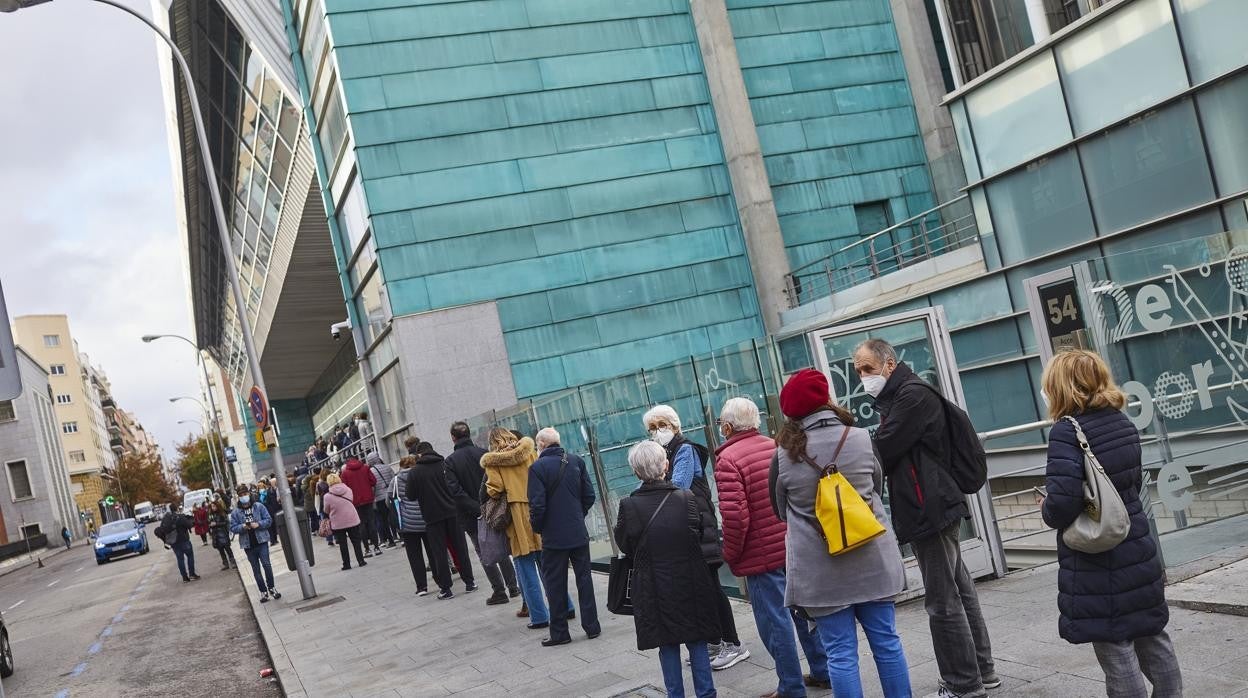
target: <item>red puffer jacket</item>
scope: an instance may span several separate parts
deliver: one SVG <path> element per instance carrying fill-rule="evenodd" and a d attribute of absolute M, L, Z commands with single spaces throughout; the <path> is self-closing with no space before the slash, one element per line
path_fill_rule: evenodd
<path fill-rule="evenodd" d="M 785 540 L 786 524 L 777 518 L 771 506 L 768 485 L 769 466 L 776 447 L 774 441 L 754 430 L 735 434 L 715 451 L 714 474 L 719 497 L 723 534 L 723 558 L 735 575 L 745 577 L 784 568 L 786 560 Z"/>

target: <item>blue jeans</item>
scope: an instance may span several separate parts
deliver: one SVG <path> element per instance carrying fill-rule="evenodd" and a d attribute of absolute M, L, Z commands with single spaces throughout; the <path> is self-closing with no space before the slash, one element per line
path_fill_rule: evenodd
<path fill-rule="evenodd" d="M 270 560 L 268 543 L 263 543 L 246 549 L 245 552 L 252 569 L 259 590 L 262 594 L 274 588 L 273 574 Z"/>
<path fill-rule="evenodd" d="M 786 577 L 782 569 L 746 577 L 746 582 L 753 613 L 760 638 L 775 663 L 778 685 L 777 691 L 782 698 L 798 698 L 807 696 L 794 637 L 794 619 L 784 605 Z"/>
<path fill-rule="evenodd" d="M 717 694 L 713 681 L 708 651 L 706 642 L 686 643 L 691 662 L 691 669 L 696 698 L 715 698 Z M 685 698 L 680 645 L 664 645 L 659 647 L 659 657 L 666 690 L 669 698 Z"/>
<path fill-rule="evenodd" d="M 540 571 L 542 559 L 542 551 L 535 551 L 526 555 L 514 557 L 513 561 L 517 578 L 523 599 L 529 610 L 530 624 L 550 623 L 550 616 L 543 589 Z M 570 615 L 575 607 L 569 594 L 568 599 L 568 611 Z"/>
<path fill-rule="evenodd" d="M 196 576 L 194 557 L 193 546 L 189 540 L 171 546 L 176 558 L 179 571 L 184 580 L 189 578 L 189 576 Z"/>
<path fill-rule="evenodd" d="M 822 643 L 817 636 L 817 629 L 812 630 L 808 620 L 798 615 L 796 611 L 790 609 L 790 615 L 797 633 L 798 641 L 801 646 L 806 657 L 810 668 L 810 676 L 814 679 L 827 682 L 828 678 L 827 672 L 828 668 L 827 656 Z"/>
<path fill-rule="evenodd" d="M 819 636 L 828 657 L 828 670 L 835 698 L 861 698 L 863 693 L 858 664 L 857 628 L 854 620 L 861 624 L 873 654 L 885 698 L 909 698 L 911 694 L 908 664 L 895 626 L 895 609 L 893 601 L 856 604 L 839 612 L 816 619 Z"/>

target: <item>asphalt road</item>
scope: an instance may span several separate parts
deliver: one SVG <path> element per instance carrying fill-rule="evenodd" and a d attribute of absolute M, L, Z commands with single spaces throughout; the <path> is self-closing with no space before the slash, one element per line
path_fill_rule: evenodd
<path fill-rule="evenodd" d="M 172 696 L 281 696 L 275 680 L 260 678 L 259 673 L 270 661 L 236 571 L 221 571 L 217 552 L 194 541 L 199 582 L 182 583 L 173 554 L 152 537 L 151 552 L 96 565 L 92 549 L 84 545 L 48 558 L 43 569 L 31 566 L 0 578 L 0 608 L 8 628 L 15 659 L 16 674 L 2 682 L 6 696 L 100 696 L 145 695 Z M 239 560 L 246 565 L 242 551 L 235 551 Z"/>

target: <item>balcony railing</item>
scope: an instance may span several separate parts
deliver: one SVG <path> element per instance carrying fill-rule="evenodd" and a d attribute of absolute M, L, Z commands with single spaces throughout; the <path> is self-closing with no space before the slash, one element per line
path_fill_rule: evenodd
<path fill-rule="evenodd" d="M 113 410 L 116 408 L 115 401 L 111 398 L 103 398 L 101 401 L 101 405 L 104 410 Z"/>
<path fill-rule="evenodd" d="M 790 309 L 941 255 L 974 244 L 978 239 L 978 227 L 969 197 L 964 195 L 845 246 L 828 256 L 808 263 L 794 270 L 785 277 L 786 294 Z"/>
<path fill-rule="evenodd" d="M 319 466 L 334 469 L 339 469 L 345 464 L 346 459 L 353 456 L 362 459 L 370 452 L 377 450 L 376 433 L 370 433 L 359 440 L 313 464 L 313 468 Z"/>

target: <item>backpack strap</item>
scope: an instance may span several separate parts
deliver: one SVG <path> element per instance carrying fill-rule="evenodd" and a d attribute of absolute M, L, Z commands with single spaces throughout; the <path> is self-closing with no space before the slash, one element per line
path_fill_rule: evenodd
<path fill-rule="evenodd" d="M 850 426 L 844 426 L 843 431 L 832 457 L 832 462 L 821 469 L 816 462 L 807 455 L 803 456 L 803 461 L 808 464 L 819 472 L 822 477 L 830 472 L 834 473 L 838 471 L 837 461 L 850 431 Z"/>

